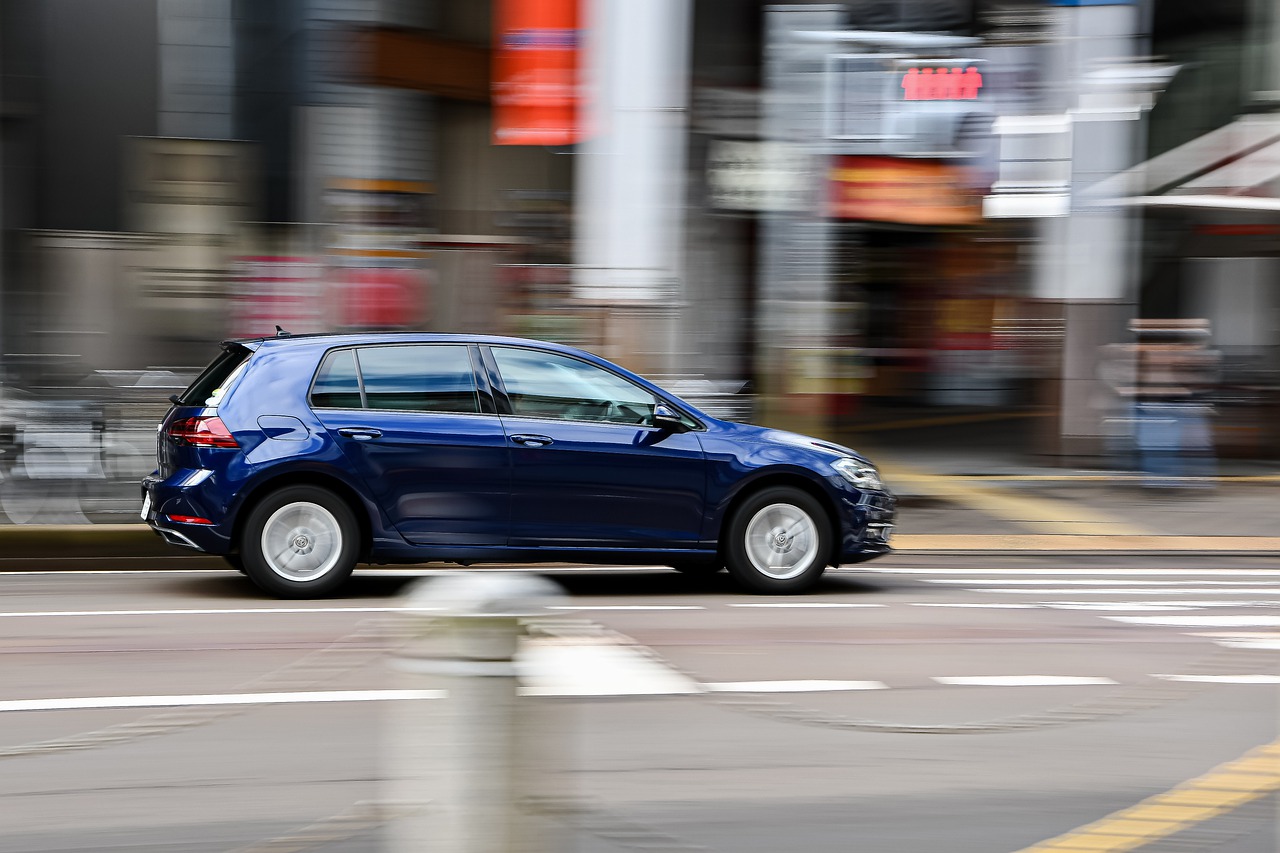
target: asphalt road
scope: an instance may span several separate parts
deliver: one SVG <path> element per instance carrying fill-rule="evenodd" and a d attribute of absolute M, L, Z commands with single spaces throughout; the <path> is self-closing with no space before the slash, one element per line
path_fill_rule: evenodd
<path fill-rule="evenodd" d="M 1265 852 L 1276 851 L 1280 752 L 1250 754 L 1275 740 L 1280 646 L 1280 561 L 1258 558 L 970 557 L 892 558 L 830 575 L 816 594 L 797 598 L 743 597 L 721 576 L 699 580 L 663 570 L 549 571 L 567 595 L 546 614 L 566 628 L 581 657 L 561 656 L 552 696 L 524 700 L 561 734 L 544 742 L 546 785 L 569 807 L 543 808 L 534 819 L 559 832 L 558 851 L 656 850 L 1011 853 L 1028 849 Z M 5 566 L 0 588 L 0 851 L 391 851 L 399 827 L 424 808 L 403 796 L 404 744 L 448 699 L 407 700 L 389 691 L 424 685 L 390 667 L 387 652 L 403 629 L 402 596 L 420 572 L 358 574 L 343 598 L 312 602 L 269 601 L 234 571 L 147 566 L 146 571 L 120 571 L 86 560 L 78 570 Z M 602 647 L 626 652 L 616 663 L 591 657 Z"/>

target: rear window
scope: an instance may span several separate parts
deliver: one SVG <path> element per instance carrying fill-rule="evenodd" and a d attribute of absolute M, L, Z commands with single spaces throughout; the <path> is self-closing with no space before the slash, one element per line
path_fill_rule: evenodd
<path fill-rule="evenodd" d="M 241 346 L 228 346 L 220 355 L 216 357 L 187 389 L 180 394 L 174 402 L 178 405 L 216 405 L 216 400 L 210 403 L 210 400 L 221 396 L 221 392 L 229 385 L 234 373 L 246 363 L 253 352 Z"/>

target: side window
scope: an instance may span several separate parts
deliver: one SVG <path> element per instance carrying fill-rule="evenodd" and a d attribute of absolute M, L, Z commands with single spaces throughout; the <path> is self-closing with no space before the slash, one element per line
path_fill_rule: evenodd
<path fill-rule="evenodd" d="M 311 395 L 311 406 L 322 408 L 358 409 L 363 407 L 353 350 L 347 349 L 329 353 L 316 376 Z"/>
<path fill-rule="evenodd" d="M 358 359 L 368 408 L 389 410 L 476 413 L 480 410 L 468 348 L 464 345 L 394 345 L 359 348 Z"/>
<path fill-rule="evenodd" d="M 647 424 L 651 421 L 656 398 L 648 391 L 610 372 L 589 363 L 558 354 L 522 349 L 494 347 L 492 351 L 515 415 L 534 417 L 627 424 Z"/>

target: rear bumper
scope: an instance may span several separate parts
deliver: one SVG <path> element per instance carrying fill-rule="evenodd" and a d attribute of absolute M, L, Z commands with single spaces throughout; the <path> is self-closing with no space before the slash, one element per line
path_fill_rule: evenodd
<path fill-rule="evenodd" d="M 198 470 L 180 470 L 167 479 L 152 475 L 144 478 L 141 484 L 141 495 L 146 510 L 142 518 L 157 534 L 169 544 L 217 555 L 228 554 L 232 548 L 229 519 L 225 519 L 222 507 L 210 497 L 211 489 L 206 485 L 213 479 L 211 474 L 200 474 Z M 210 524 L 176 521 L 174 517 L 209 519 Z"/>

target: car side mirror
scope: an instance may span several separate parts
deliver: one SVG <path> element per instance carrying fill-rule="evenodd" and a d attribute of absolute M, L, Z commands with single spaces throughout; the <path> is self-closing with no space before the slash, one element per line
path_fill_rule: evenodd
<path fill-rule="evenodd" d="M 689 428 L 681 418 L 678 413 L 666 405 L 660 403 L 655 405 L 651 421 L 652 425 L 656 428 L 677 433 L 687 432 Z"/>

